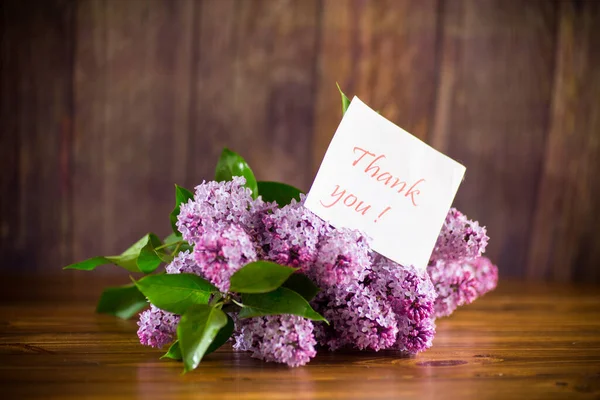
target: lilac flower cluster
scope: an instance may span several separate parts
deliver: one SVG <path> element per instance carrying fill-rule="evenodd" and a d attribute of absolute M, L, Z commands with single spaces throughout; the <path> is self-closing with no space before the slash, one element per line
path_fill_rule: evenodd
<path fill-rule="evenodd" d="M 314 307 L 330 321 L 331 327 L 321 324 L 317 325 L 317 340 L 332 351 L 343 347 L 355 347 L 361 350 L 368 349 L 376 351 L 383 349 L 396 349 L 413 355 L 430 347 L 435 333 L 435 325 L 433 315 L 433 306 L 436 295 L 428 275 L 411 267 L 405 268 L 379 255 L 374 255 L 367 265 L 367 272 L 363 279 L 347 286 L 335 285 L 328 287 L 319 294 L 313 303 Z"/>
<path fill-rule="evenodd" d="M 196 238 L 194 252 L 185 251 L 180 253 L 166 268 L 166 273 L 192 273 L 207 279 L 223 292 L 227 292 L 229 288 L 229 280 L 232 274 L 246 264 L 257 259 L 255 247 L 249 235 L 237 225 L 232 224 L 221 231 L 208 231 Z"/>
<path fill-rule="evenodd" d="M 322 237 L 314 264 L 303 270 L 321 287 L 346 286 L 362 281 L 369 271 L 368 267 L 370 264 L 370 251 L 368 238 L 364 237 L 361 233 L 355 230 L 343 229 L 332 230 Z"/>
<path fill-rule="evenodd" d="M 395 343 L 398 332 L 397 321 L 389 303 L 378 297 L 375 292 L 363 284 L 354 284 L 346 287 L 330 287 L 320 292 L 313 302 L 313 307 L 318 311 L 330 322 L 329 326 L 323 323 L 317 324 L 316 336 L 319 343 L 333 351 L 345 347 L 355 347 L 361 350 L 368 349 L 377 351 L 383 349 L 390 348 Z"/>
<path fill-rule="evenodd" d="M 251 190 L 245 187 L 245 177 L 234 177 L 232 181 L 222 182 L 204 182 L 196 188 L 194 198 L 187 203 L 181 205 L 176 225 L 184 240 L 190 243 L 195 243 L 206 233 L 221 232 L 231 224 L 235 224 L 244 227 L 252 227 L 255 222 L 254 215 L 256 211 L 264 211 L 265 204 L 262 200 L 256 201 L 252 200 Z"/>
<path fill-rule="evenodd" d="M 485 227 L 479 226 L 478 222 L 470 220 L 458 210 L 452 208 L 447 215 L 444 223 L 431 256 L 431 260 L 457 261 L 465 259 L 471 259 L 478 256 L 484 251 L 489 239 Z"/>
<path fill-rule="evenodd" d="M 151 305 L 150 309 L 141 313 L 138 323 L 138 336 L 142 344 L 153 347 L 160 348 L 173 341 L 176 330 L 176 327 L 179 321 L 179 317 L 173 314 L 157 308 L 153 305 Z"/>
<path fill-rule="evenodd" d="M 435 317 L 449 316 L 458 307 L 469 303 L 496 287 L 498 276 L 498 269 L 489 259 L 482 256 L 488 241 L 485 228 L 480 226 L 476 221 L 472 221 L 454 208 L 449 211 L 427 269 L 433 283 L 438 296 L 435 302 Z"/>
<path fill-rule="evenodd" d="M 399 265 L 371 251 L 368 238 L 356 230 L 334 229 L 303 206 L 303 198 L 279 209 L 276 204 L 252 198 L 250 190 L 244 187 L 245 178 L 236 177 L 230 182 L 204 182 L 196 188 L 194 198 L 180 207 L 177 228 L 193 250 L 179 253 L 166 268 L 167 274 L 192 273 L 208 280 L 223 292 L 229 291 L 229 280 L 233 273 L 248 263 L 257 260 L 268 260 L 297 268 L 311 278 L 322 290 L 310 304 L 331 323 L 316 323 L 298 316 L 282 315 L 239 319 L 235 317 L 234 348 L 241 351 L 250 351 L 254 357 L 295 366 L 304 365 L 315 356 L 317 344 L 330 349 L 351 348 L 375 350 L 394 349 L 410 354 L 415 354 L 430 347 L 435 333 L 435 317 L 449 314 L 457 306 L 466 303 L 496 286 L 497 270 L 487 259 L 479 257 L 488 241 L 485 230 L 455 210 L 451 210 L 439 238 L 427 273 Z M 152 306 L 140 315 L 138 335 L 142 344 L 159 347 L 173 341 L 179 317 Z"/>
<path fill-rule="evenodd" d="M 263 219 L 264 232 L 258 235 L 257 239 L 266 259 L 275 262 L 285 265 L 296 267 L 306 268 L 316 261 L 317 255 L 317 246 L 321 237 L 332 229 L 326 223 L 302 205 L 302 202 L 297 202 L 293 199 L 292 203 L 280 209 L 276 209 L 271 213 L 264 214 Z"/>
<path fill-rule="evenodd" d="M 229 280 L 233 273 L 248 263 L 256 260 L 256 253 L 254 245 L 250 237 L 240 226 L 233 224 L 221 230 L 207 231 L 195 241 L 194 254 L 194 258 L 202 273 L 201 275 L 212 283 L 222 292 L 227 292 L 229 289 Z"/>
<path fill-rule="evenodd" d="M 248 319 L 240 319 L 236 321 L 236 331 L 234 349 L 241 351 L 250 351 L 254 357 L 269 361 L 284 363 L 292 367 L 304 365 L 317 354 L 315 348 L 316 343 L 313 333 L 313 322 L 298 316 L 290 315 L 277 315 L 252 318 Z"/>

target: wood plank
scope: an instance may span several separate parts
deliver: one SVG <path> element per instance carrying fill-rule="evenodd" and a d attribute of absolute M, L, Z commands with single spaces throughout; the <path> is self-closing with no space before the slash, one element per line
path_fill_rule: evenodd
<path fill-rule="evenodd" d="M 600 222 L 600 180 L 597 175 L 600 170 L 600 61 L 600 36 L 598 29 L 600 22 L 600 3 L 592 1 L 580 2 L 561 2 L 555 83 L 550 129 L 545 148 L 545 156 L 535 211 L 533 238 L 529 254 L 528 274 L 530 278 L 544 277 L 562 281 L 576 280 L 600 282 L 600 237 L 597 232 Z"/>
<path fill-rule="evenodd" d="M 74 253 L 76 260 L 100 254 L 118 253 L 150 230 L 166 235 L 170 229 L 167 216 L 174 204 L 173 183 L 186 181 L 191 64 L 190 56 L 194 2 L 162 0 L 142 1 L 92 0 L 78 2 L 77 27 L 78 41 L 75 72 L 75 97 L 77 116 L 75 123 L 74 228 L 76 240 Z"/>
<path fill-rule="evenodd" d="M 435 101 L 436 71 L 436 37 L 438 26 L 438 1 L 432 0 L 421 1 L 397 0 L 367 2 L 326 0 L 323 6 L 318 70 L 319 78 L 315 102 L 317 109 L 312 151 L 312 170 L 315 175 L 341 118 L 340 99 L 335 85 L 336 81 L 349 96 L 356 95 L 387 118 L 423 140 L 427 140 L 431 126 Z"/>
<path fill-rule="evenodd" d="M 182 363 L 158 359 L 163 351 L 142 346 L 137 342 L 135 321 L 123 321 L 109 316 L 93 314 L 94 302 L 89 293 L 100 293 L 102 281 L 89 280 L 86 291 L 76 290 L 58 279 L 49 286 L 46 280 L 26 278 L 33 296 L 22 294 L 23 281 L 5 276 L 0 281 L 0 380 L 3 396 L 12 399 L 68 399 L 133 398 L 206 399 L 299 399 L 496 398 L 500 399 L 565 398 L 595 399 L 600 393 L 600 292 L 598 286 L 501 282 L 497 290 L 458 310 L 452 317 L 439 320 L 433 348 L 414 357 L 403 357 L 396 352 L 321 351 L 307 366 L 295 368 L 260 361 L 227 347 L 207 356 L 197 370 L 181 375 Z"/>
<path fill-rule="evenodd" d="M 0 172 L 0 254 L 15 267 L 31 270 L 39 269 L 56 270 L 71 258 L 71 157 L 72 115 L 72 59 L 74 44 L 74 6 L 72 1 L 39 1 L 5 2 L 2 7 L 1 93 L 1 105 Z"/>
<path fill-rule="evenodd" d="M 240 1 L 204 0 L 199 9 L 195 51 L 195 71 L 196 79 L 192 113 L 195 117 L 191 139 L 190 170 L 196 184 L 213 177 L 215 164 L 223 146 L 243 154 L 260 180 L 280 180 L 307 190 L 311 180 L 305 167 L 310 157 L 309 143 L 313 125 L 312 95 L 314 88 L 314 62 L 318 24 L 318 4 L 317 0 Z"/>
<path fill-rule="evenodd" d="M 434 134 L 432 140 L 434 145 L 467 167 L 466 177 L 457 194 L 455 205 L 471 217 L 486 225 L 491 239 L 487 254 L 498 264 L 503 276 L 521 276 L 526 266 L 533 211 L 536 203 L 537 183 L 542 166 L 553 84 L 556 21 L 555 2 L 508 2 L 501 0 L 472 1 L 449 1 L 444 3 L 442 52 Z"/>

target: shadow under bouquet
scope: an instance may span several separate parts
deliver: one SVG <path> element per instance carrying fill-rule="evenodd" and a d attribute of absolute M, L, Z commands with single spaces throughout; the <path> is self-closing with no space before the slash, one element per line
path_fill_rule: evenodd
<path fill-rule="evenodd" d="M 92 270 L 101 265 L 113 264 L 144 276 L 127 286 L 105 289 L 96 310 L 127 319 L 139 313 L 138 334 L 141 344 L 160 348 L 169 346 L 164 358 L 182 360 L 185 371 L 196 369 L 203 357 L 230 341 L 236 350 L 250 352 L 253 357 L 297 367 L 308 363 L 320 349 L 333 351 L 346 348 L 377 351 L 389 349 L 412 355 L 432 347 L 436 318 L 449 315 L 458 307 L 469 303 L 497 286 L 498 268 L 482 255 L 488 242 L 485 228 L 455 209 L 449 210 L 426 271 L 398 264 L 372 251 L 368 237 L 355 230 L 334 228 L 303 206 L 304 195 L 297 189 L 283 183 L 258 181 L 240 154 L 224 149 L 218 162 L 214 181 L 203 182 L 192 192 L 176 185 L 176 205 L 170 216 L 173 233 L 163 240 L 150 233 L 120 255 L 94 258 L 70 265 L 66 269 Z M 342 94 L 344 112 L 350 101 Z"/>

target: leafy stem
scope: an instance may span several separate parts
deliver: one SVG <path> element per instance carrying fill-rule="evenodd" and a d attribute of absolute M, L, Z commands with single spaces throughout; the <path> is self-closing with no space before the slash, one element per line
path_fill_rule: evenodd
<path fill-rule="evenodd" d="M 171 254 L 171 256 L 173 256 L 177 255 L 180 248 L 183 243 L 183 241 L 180 241 L 176 246 L 174 250 Z"/>
<path fill-rule="evenodd" d="M 219 292 L 215 292 L 211 297 L 208 303 L 209 307 L 210 306 L 221 308 L 222 304 L 227 303 L 227 297 L 223 297 L 223 295 Z"/>
<path fill-rule="evenodd" d="M 230 299 L 231 301 L 232 302 L 242 308 L 246 307 L 244 305 L 244 304 L 239 302 L 232 298 Z"/>
<path fill-rule="evenodd" d="M 185 242 L 183 240 L 179 240 L 179 241 L 168 243 L 163 244 L 159 246 L 155 247 L 155 250 L 160 250 L 164 248 L 171 247 L 169 246 L 177 245 L 176 250 Z"/>

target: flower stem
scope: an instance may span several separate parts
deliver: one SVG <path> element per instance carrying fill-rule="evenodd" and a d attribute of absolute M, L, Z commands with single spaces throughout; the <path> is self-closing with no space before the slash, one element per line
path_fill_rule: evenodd
<path fill-rule="evenodd" d="M 177 254 L 178 252 L 182 244 L 183 243 L 178 243 L 171 255 L 172 256 L 178 255 Z"/>
<path fill-rule="evenodd" d="M 155 248 L 155 250 L 158 250 L 175 245 L 181 245 L 185 241 L 181 240 L 179 241 L 178 241 L 170 243 L 166 243 L 162 245 Z"/>
<path fill-rule="evenodd" d="M 244 308 L 245 306 L 241 303 L 232 298 L 231 301 L 232 302 L 239 306 L 239 307 Z"/>

